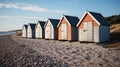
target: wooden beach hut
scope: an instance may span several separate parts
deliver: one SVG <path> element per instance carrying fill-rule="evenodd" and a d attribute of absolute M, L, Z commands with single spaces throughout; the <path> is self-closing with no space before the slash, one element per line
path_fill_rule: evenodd
<path fill-rule="evenodd" d="M 26 39 L 27 35 L 27 29 L 28 25 L 23 25 L 22 30 L 22 37 L 25 37 Z"/>
<path fill-rule="evenodd" d="M 35 33 L 36 31 L 35 35 L 36 33 L 35 38 L 44 38 L 44 33 L 45 35 L 44 30 L 45 21 L 38 21 L 38 22 L 35 27 Z"/>
<path fill-rule="evenodd" d="M 27 37 L 30 38 L 35 38 L 35 28 L 36 24 L 32 23 L 30 23 L 28 24 L 27 33 Z"/>
<path fill-rule="evenodd" d="M 48 19 L 45 24 L 44 29 L 45 27 L 45 39 L 58 39 L 58 30 L 57 26 L 60 20 L 58 19 L 54 19 L 48 18 Z"/>
<path fill-rule="evenodd" d="M 73 41 L 78 40 L 78 30 L 76 26 L 79 21 L 79 18 L 74 16 L 63 15 L 63 16 L 60 21 L 58 25 L 57 24 L 58 30 L 58 40 L 64 40 Z"/>
<path fill-rule="evenodd" d="M 82 17 L 77 25 L 79 33 L 79 41 L 94 42 L 103 42 L 111 40 L 110 39 L 110 23 L 106 21 L 104 17 L 99 13 L 94 12 L 86 11 Z"/>

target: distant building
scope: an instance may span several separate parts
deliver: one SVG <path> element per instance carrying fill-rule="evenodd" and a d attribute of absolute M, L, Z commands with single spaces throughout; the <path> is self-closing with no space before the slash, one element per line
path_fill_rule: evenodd
<path fill-rule="evenodd" d="M 82 18 L 80 20 L 78 24 L 77 24 L 79 35 L 79 41 L 92 42 L 103 42 L 111 40 L 110 39 L 110 26 L 109 22 L 107 22 L 103 16 L 99 13 L 94 12 L 86 11 Z"/>
<path fill-rule="evenodd" d="M 57 26 L 59 22 L 59 19 L 54 19 L 48 18 L 47 22 L 46 22 L 44 27 L 45 29 L 45 39 L 58 39 L 58 30 Z"/>
<path fill-rule="evenodd" d="M 25 37 L 26 39 L 27 35 L 27 29 L 28 25 L 23 25 L 22 30 L 22 37 Z"/>
<path fill-rule="evenodd" d="M 35 38 L 44 38 L 45 34 L 44 36 L 45 32 L 44 34 L 45 31 L 44 30 L 45 21 L 38 21 L 38 23 L 37 23 L 35 28 L 36 32 L 35 30 L 36 33 Z"/>
<path fill-rule="evenodd" d="M 35 38 L 35 28 L 36 24 L 32 23 L 30 23 L 28 24 L 27 33 L 27 37 L 30 38 Z"/>
<path fill-rule="evenodd" d="M 74 16 L 63 15 L 63 16 L 58 25 L 57 24 L 58 30 L 58 40 L 66 40 L 71 41 L 78 40 L 78 30 L 76 26 L 79 21 L 79 18 Z"/>

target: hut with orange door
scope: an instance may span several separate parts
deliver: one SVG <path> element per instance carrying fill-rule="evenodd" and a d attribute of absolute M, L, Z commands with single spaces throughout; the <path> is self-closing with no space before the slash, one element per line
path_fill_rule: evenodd
<path fill-rule="evenodd" d="M 110 23 L 106 21 L 106 19 L 99 13 L 94 12 L 86 11 L 80 20 L 77 25 L 78 29 L 79 41 L 90 42 L 103 42 L 111 40 L 110 39 Z"/>
<path fill-rule="evenodd" d="M 79 21 L 79 18 L 74 16 L 63 15 L 63 16 L 60 21 L 58 25 L 57 24 L 58 30 L 58 40 L 66 40 L 71 41 L 78 40 L 78 30 L 76 26 Z"/>

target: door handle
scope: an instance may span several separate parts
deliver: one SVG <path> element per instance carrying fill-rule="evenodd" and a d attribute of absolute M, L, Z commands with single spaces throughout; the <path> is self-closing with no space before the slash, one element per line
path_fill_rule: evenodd
<path fill-rule="evenodd" d="M 88 30 L 83 30 L 84 32 Z"/>

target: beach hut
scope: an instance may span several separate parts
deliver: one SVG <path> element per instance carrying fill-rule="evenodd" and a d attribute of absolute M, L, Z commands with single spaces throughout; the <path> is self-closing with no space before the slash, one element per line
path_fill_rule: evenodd
<path fill-rule="evenodd" d="M 76 26 L 79 21 L 79 18 L 74 16 L 63 15 L 63 16 L 60 21 L 58 25 L 57 24 L 58 30 L 58 40 L 64 40 L 73 41 L 78 40 L 78 31 Z"/>
<path fill-rule="evenodd" d="M 58 19 L 54 19 L 48 18 L 48 19 L 45 24 L 44 29 L 45 27 L 45 39 L 58 39 L 58 30 L 57 26 L 60 20 Z"/>
<path fill-rule="evenodd" d="M 35 32 L 36 32 L 35 35 L 36 33 L 35 38 L 44 38 L 44 29 L 45 21 L 38 21 L 37 25 L 36 23 Z"/>
<path fill-rule="evenodd" d="M 27 33 L 27 37 L 30 38 L 35 38 L 35 28 L 36 24 L 32 23 L 30 23 L 28 24 Z"/>
<path fill-rule="evenodd" d="M 25 37 L 26 39 L 27 35 L 27 26 L 29 25 L 23 25 L 22 30 L 22 37 Z"/>
<path fill-rule="evenodd" d="M 104 17 L 99 13 L 94 12 L 86 11 L 82 17 L 77 25 L 79 33 L 79 41 L 92 42 L 103 42 L 111 40 L 110 39 L 110 23 L 106 21 Z"/>

